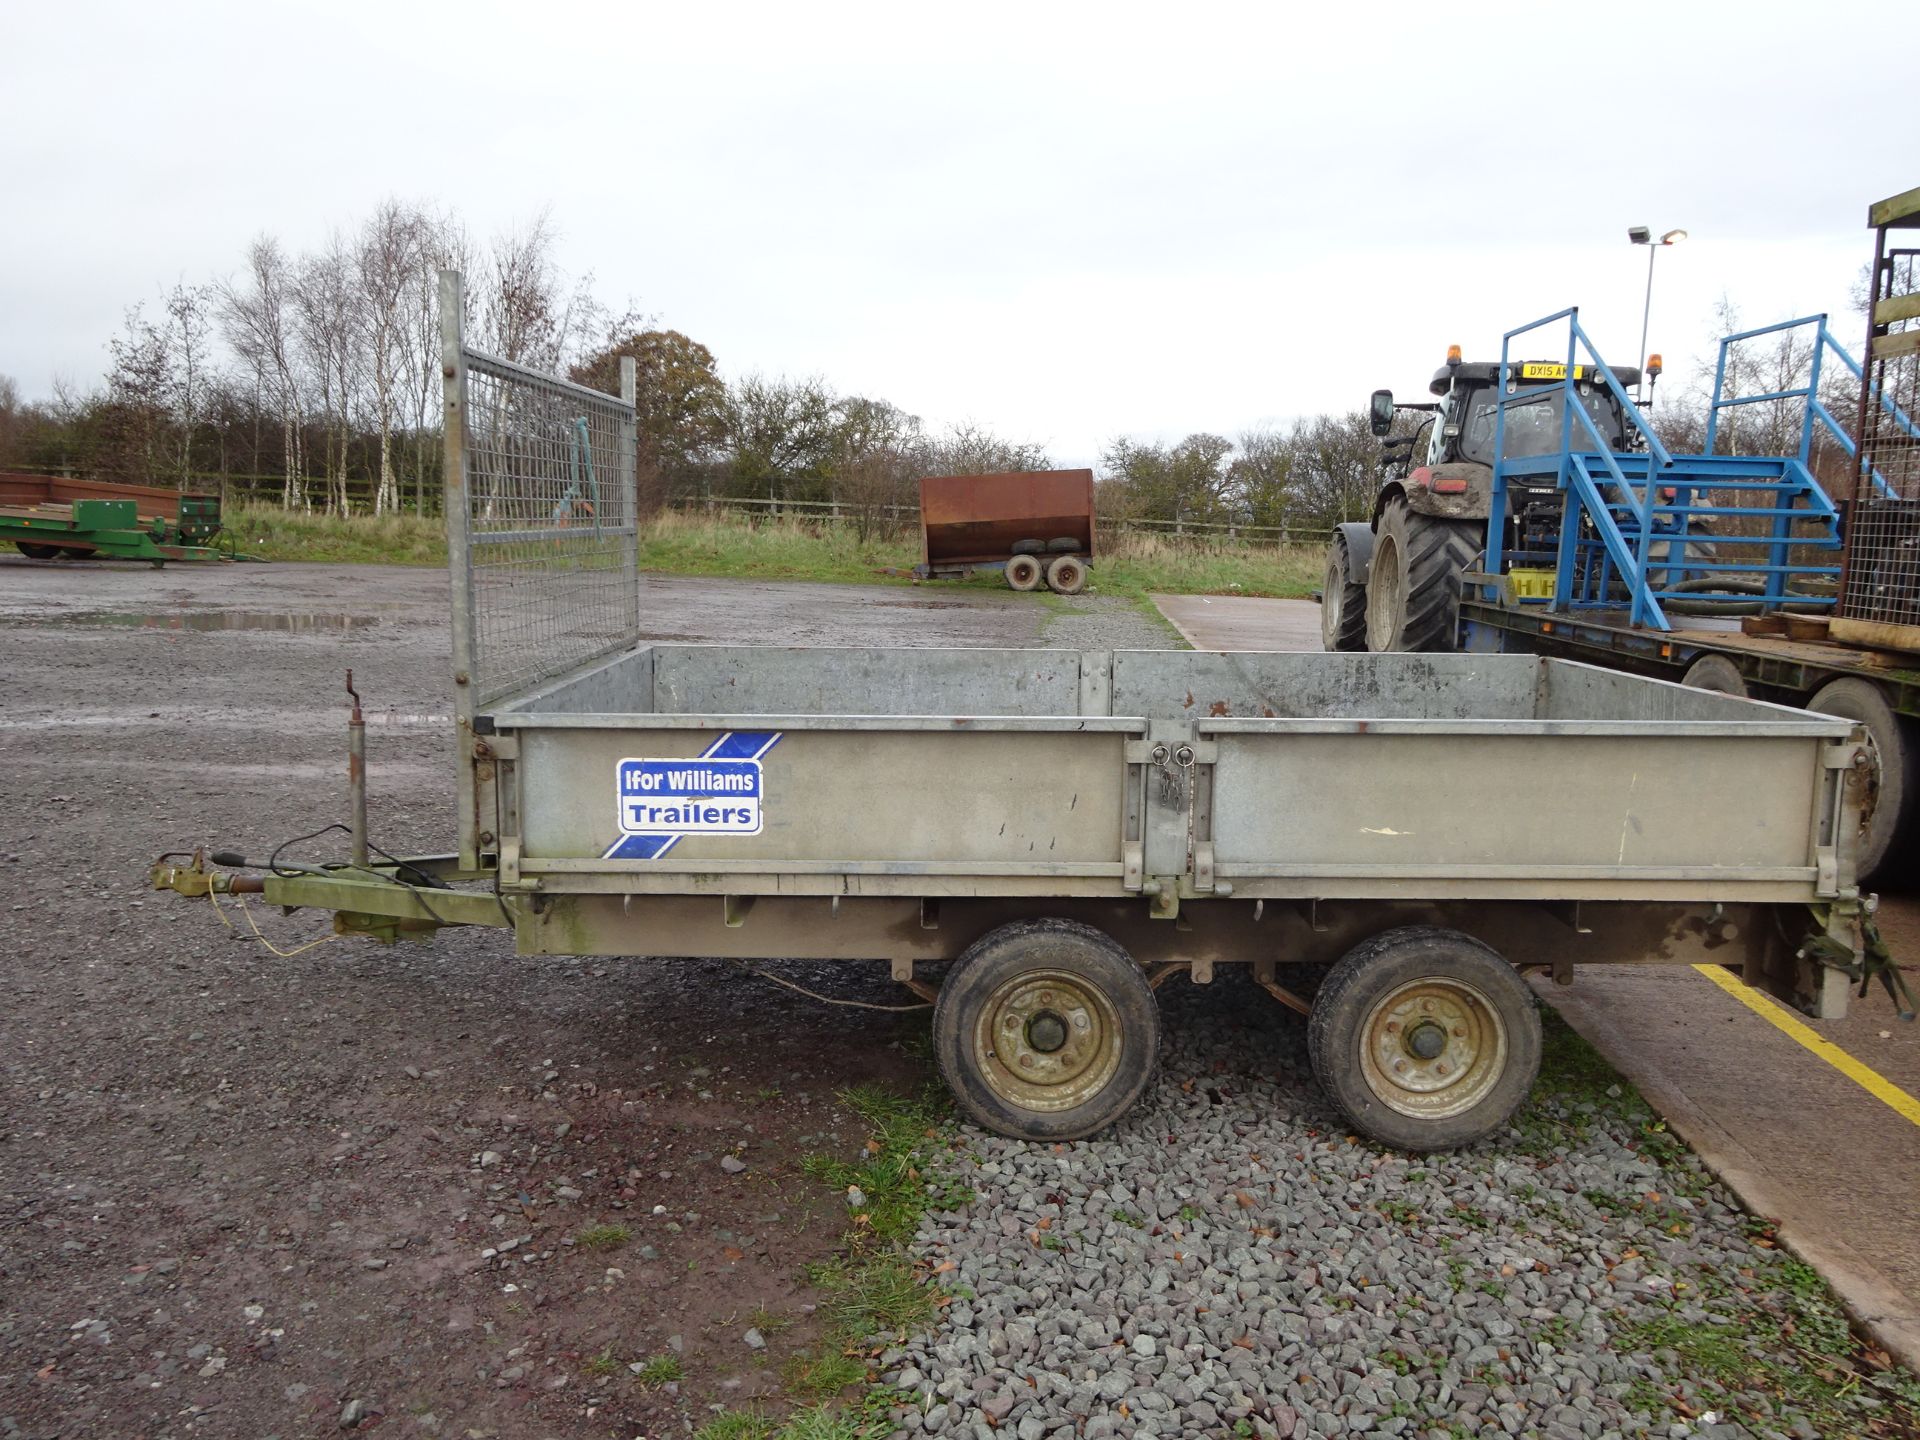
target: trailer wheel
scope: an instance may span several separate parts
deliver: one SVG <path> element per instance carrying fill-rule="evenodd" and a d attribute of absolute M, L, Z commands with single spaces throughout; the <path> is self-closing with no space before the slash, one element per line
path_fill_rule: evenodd
<path fill-rule="evenodd" d="M 1082 540 L 1072 536 L 1054 537 L 1047 544 L 1047 550 L 1053 554 L 1076 553 L 1082 548 Z"/>
<path fill-rule="evenodd" d="M 1042 576 L 1042 565 L 1032 554 L 1016 554 L 1008 562 L 1005 568 L 1006 581 L 1012 589 L 1023 592 L 1035 590 L 1039 586 Z"/>
<path fill-rule="evenodd" d="M 1308 1024 L 1309 1055 L 1316 1078 L 1351 1124 L 1378 1141 L 1413 1152 L 1452 1148 L 1478 1141 L 1503 1126 L 1523 1102 L 1538 1075 L 1543 1038 L 1536 1000 L 1512 966 L 1493 950 L 1460 932 L 1433 927 L 1403 927 L 1383 933 L 1357 946 L 1331 969 L 1313 1004 Z"/>
<path fill-rule="evenodd" d="M 1367 590 L 1364 584 L 1353 580 L 1350 552 L 1344 535 L 1336 530 L 1330 543 L 1321 599 L 1321 626 L 1323 650 L 1330 652 L 1359 652 L 1367 649 Z"/>
<path fill-rule="evenodd" d="M 1457 643 L 1460 577 L 1484 544 L 1484 522 L 1452 520 L 1414 513 L 1401 495 L 1389 499 L 1381 514 L 1367 585 L 1366 618 L 1367 647 L 1373 651 L 1454 651 Z"/>
<path fill-rule="evenodd" d="M 1744 677 L 1736 665 L 1724 655 L 1708 654 L 1695 660 L 1685 673 L 1681 683 L 1688 687 L 1747 699 L 1749 691 Z"/>
<path fill-rule="evenodd" d="M 1015 541 L 1010 548 L 1011 553 L 1017 555 L 1039 555 L 1045 553 L 1046 547 L 1044 543 L 1037 539 L 1029 538 Z"/>
<path fill-rule="evenodd" d="M 1890 873 L 1915 820 L 1917 782 L 1914 767 L 1920 748 L 1913 723 L 1894 712 L 1878 685 L 1856 678 L 1841 678 L 1819 689 L 1807 703 L 1807 710 L 1839 716 L 1860 723 L 1867 732 L 1872 763 L 1869 780 L 1868 808 L 1861 829 L 1855 870 L 1862 885 L 1885 871 Z"/>
<path fill-rule="evenodd" d="M 58 547 L 50 545 L 16 540 L 15 544 L 20 553 L 30 559 L 39 560 L 50 560 L 57 557 Z"/>
<path fill-rule="evenodd" d="M 1076 555 L 1059 555 L 1050 561 L 1046 568 L 1046 580 L 1050 589 L 1059 594 L 1077 594 L 1084 590 L 1088 573 L 1086 564 L 1082 558 Z"/>
<path fill-rule="evenodd" d="M 1105 1129 L 1135 1104 L 1151 1079 L 1159 1049 L 1159 1018 L 1155 996 L 1141 968 L 1117 942 L 1092 927 L 1062 918 L 1011 922 L 984 935 L 961 956 L 938 990 L 933 1019 L 934 1052 L 940 1074 L 968 1119 L 998 1134 L 1045 1142 L 1081 1138 Z"/>

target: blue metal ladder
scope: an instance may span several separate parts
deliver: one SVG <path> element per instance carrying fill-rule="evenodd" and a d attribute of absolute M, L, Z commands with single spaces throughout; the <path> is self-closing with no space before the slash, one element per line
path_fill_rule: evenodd
<path fill-rule="evenodd" d="M 1673 600 L 1758 602 L 1762 608 L 1832 606 L 1841 546 L 1839 512 L 1808 466 L 1818 427 L 1823 427 L 1852 458 L 1857 447 L 1819 398 L 1822 364 L 1831 351 L 1858 381 L 1862 369 L 1832 337 L 1821 315 L 1728 336 L 1721 342 L 1704 455 L 1670 453 L 1579 325 L 1577 308 L 1559 312 L 1503 335 L 1486 571 L 1502 574 L 1507 491 L 1512 480 L 1551 481 L 1564 498 L 1558 536 L 1554 596 L 1536 601 L 1561 611 L 1626 608 L 1629 623 L 1669 631 L 1666 602 Z M 1504 458 L 1506 411 L 1515 404 L 1537 403 L 1551 387 L 1508 390 L 1514 339 L 1561 321 L 1567 325 L 1560 450 L 1543 456 Z M 1724 395 L 1729 346 L 1803 325 L 1817 328 L 1809 379 L 1801 388 L 1737 397 Z M 1798 454 L 1783 457 L 1715 454 L 1722 413 L 1750 404 L 1796 399 L 1805 401 Z M 1575 394 L 1577 378 L 1609 388 L 1641 449 L 1615 450 Z M 1725 522 L 1759 526 L 1758 533 L 1726 531 Z M 1902 426 L 1917 434 L 1907 416 L 1894 412 Z"/>

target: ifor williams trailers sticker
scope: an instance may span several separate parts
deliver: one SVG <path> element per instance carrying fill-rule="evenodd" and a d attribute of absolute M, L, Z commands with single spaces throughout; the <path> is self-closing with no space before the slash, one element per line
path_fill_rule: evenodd
<path fill-rule="evenodd" d="M 698 758 L 624 758 L 616 767 L 616 803 L 620 836 L 603 854 L 602 858 L 655 859 L 665 854 L 685 835 L 758 835 L 764 827 L 764 757 L 782 738 L 779 732 L 724 732 Z"/>

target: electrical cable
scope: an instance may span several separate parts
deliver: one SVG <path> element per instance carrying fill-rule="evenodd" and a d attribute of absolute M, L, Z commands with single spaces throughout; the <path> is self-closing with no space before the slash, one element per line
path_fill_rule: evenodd
<path fill-rule="evenodd" d="M 813 999 L 831 1005 L 892 1013 L 910 1012 L 934 1008 L 931 1001 L 902 1005 L 890 1005 L 837 998 L 825 995 L 736 960 L 732 962 L 745 972 Z"/>
<path fill-rule="evenodd" d="M 243 896 L 235 895 L 235 899 L 252 932 L 252 937 L 277 957 L 290 959 L 318 946 L 342 938 L 338 933 L 328 933 L 288 951 L 280 949 L 261 932 Z M 207 892 L 209 900 L 224 925 L 232 932 L 239 933 L 219 904 L 214 890 L 210 887 Z"/>

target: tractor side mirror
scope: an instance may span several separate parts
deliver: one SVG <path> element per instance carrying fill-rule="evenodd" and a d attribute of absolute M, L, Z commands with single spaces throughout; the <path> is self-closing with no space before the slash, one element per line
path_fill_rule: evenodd
<path fill-rule="evenodd" d="M 1385 436 L 1390 432 L 1395 414 L 1395 406 L 1391 390 L 1381 389 L 1372 393 L 1370 400 L 1370 424 L 1372 433 L 1376 436 Z"/>

